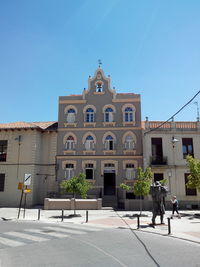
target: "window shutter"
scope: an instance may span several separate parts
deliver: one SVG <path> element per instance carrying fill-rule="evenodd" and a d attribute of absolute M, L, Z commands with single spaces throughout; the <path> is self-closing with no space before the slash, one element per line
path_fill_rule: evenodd
<path fill-rule="evenodd" d="M 113 122 L 113 113 L 111 112 L 109 112 L 109 121 L 112 122 Z"/>

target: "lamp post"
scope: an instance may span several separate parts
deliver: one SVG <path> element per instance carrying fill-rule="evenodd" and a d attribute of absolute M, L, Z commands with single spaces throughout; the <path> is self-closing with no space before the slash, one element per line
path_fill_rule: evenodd
<path fill-rule="evenodd" d="M 175 151 L 175 146 L 177 142 L 179 142 L 178 138 L 177 140 L 173 135 L 171 141 L 172 142 L 173 158 L 174 172 L 175 183 L 176 193 L 177 191 L 177 185 L 176 170 L 175 156 L 175 152 L 174 149 Z"/>

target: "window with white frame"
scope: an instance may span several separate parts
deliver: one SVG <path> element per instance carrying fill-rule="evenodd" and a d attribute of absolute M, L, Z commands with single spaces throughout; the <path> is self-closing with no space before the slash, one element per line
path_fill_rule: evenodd
<path fill-rule="evenodd" d="M 131 107 L 126 107 L 124 111 L 124 121 L 127 122 L 132 122 L 133 120 L 133 108 Z"/>
<path fill-rule="evenodd" d="M 85 171 L 86 179 L 94 179 L 94 168 L 93 164 L 89 163 L 90 164 L 86 164 L 85 167 Z"/>
<path fill-rule="evenodd" d="M 114 141 L 112 136 L 110 135 L 108 135 L 105 139 L 105 149 L 108 150 L 114 150 Z"/>
<path fill-rule="evenodd" d="M 109 107 L 105 109 L 104 116 L 104 121 L 107 122 L 113 122 L 113 109 L 110 107 Z"/>
<path fill-rule="evenodd" d="M 135 179 L 136 175 L 135 168 L 134 169 L 134 164 L 129 164 L 131 163 L 127 164 L 126 165 L 126 179 L 131 180 L 131 179 Z"/>
<path fill-rule="evenodd" d="M 86 111 L 85 116 L 85 121 L 88 122 L 94 122 L 94 110 L 92 108 L 88 108 Z"/>
<path fill-rule="evenodd" d="M 71 164 L 66 164 L 65 171 L 65 179 L 69 179 L 73 177 L 74 175 L 74 164 L 69 163 Z"/>
<path fill-rule="evenodd" d="M 126 135 L 125 142 L 125 149 L 127 150 L 131 150 L 135 149 L 135 144 L 134 140 L 132 136 L 128 135 L 127 137 Z"/>
<path fill-rule="evenodd" d="M 67 122 L 70 123 L 74 123 L 75 121 L 75 110 L 72 108 L 70 108 L 67 112 Z"/>
<path fill-rule="evenodd" d="M 86 137 L 85 144 L 85 149 L 88 150 L 93 150 L 94 148 L 94 138 L 90 135 Z"/>
<path fill-rule="evenodd" d="M 66 141 L 65 145 L 65 149 L 68 150 L 74 150 L 75 144 L 74 137 L 73 136 L 69 136 Z"/>

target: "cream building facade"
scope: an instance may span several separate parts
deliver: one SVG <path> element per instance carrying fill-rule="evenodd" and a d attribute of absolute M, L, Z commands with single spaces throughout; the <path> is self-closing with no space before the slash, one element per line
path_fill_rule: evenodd
<path fill-rule="evenodd" d="M 106 77 L 102 69 L 98 68 L 93 77 L 89 77 L 88 82 L 88 88 L 80 95 L 63 96 L 59 98 L 58 138 L 57 147 L 58 181 L 65 179 L 70 179 L 72 176 L 77 175 L 81 172 L 86 174 L 86 179 L 92 183 L 93 189 L 88 192 L 89 198 L 96 198 L 101 197 L 103 201 L 103 205 L 110 205 L 116 207 L 123 206 L 125 201 L 123 192 L 119 187 L 120 183 L 125 182 L 132 184 L 135 179 L 135 171 L 137 167 L 142 166 L 143 162 L 142 153 L 142 137 L 141 118 L 140 95 L 132 93 L 117 93 L 115 89 L 111 88 L 110 81 L 110 76 Z"/>
<path fill-rule="evenodd" d="M 44 202 L 44 197 L 48 196 L 49 192 L 57 190 L 56 175 L 56 159 L 57 131 L 57 122 L 40 122 L 32 123 L 19 122 L 13 123 L 0 124 L 0 206 L 6 206 L 15 207 L 19 206 L 21 192 L 18 188 L 19 183 L 23 183 L 24 181 L 25 174 L 31 174 L 31 185 L 26 187 L 32 189 L 31 193 L 27 194 L 27 207 L 45 203 Z"/>
<path fill-rule="evenodd" d="M 186 187 L 187 177 L 189 173 L 185 159 L 187 155 L 191 155 L 196 158 L 200 158 L 200 122 L 182 122 L 174 121 L 165 123 L 161 121 L 148 121 L 143 122 L 144 129 L 143 134 L 143 145 L 144 167 L 151 167 L 153 172 L 153 177 L 154 181 L 166 179 L 169 192 L 166 203 L 168 208 L 171 206 L 170 199 L 173 195 L 176 195 L 179 202 L 180 208 L 195 208 L 200 207 L 200 193 L 195 189 L 189 189 Z"/>

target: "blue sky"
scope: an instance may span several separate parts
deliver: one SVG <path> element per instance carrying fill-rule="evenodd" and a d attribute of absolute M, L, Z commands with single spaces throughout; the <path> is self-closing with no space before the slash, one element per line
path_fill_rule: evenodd
<path fill-rule="evenodd" d="M 57 120 L 58 112 L 58 97 L 70 94 L 80 94 L 87 85 L 88 76 L 93 75 L 98 65 L 98 59 L 102 60 L 102 67 L 106 75 L 111 75 L 112 84 L 119 93 L 130 92 L 141 94 L 142 106 L 142 119 L 148 116 L 150 120 L 166 120 L 170 117 L 195 95 L 200 89 L 200 0 L 140 0 L 31 0 L 8 0 L 0 0 L 0 76 L 1 108 L 0 123 L 20 121 L 50 121 Z M 190 103 L 174 120 L 196 120 L 197 114 L 196 105 Z M 200 93 L 195 100 L 200 104 Z"/>

